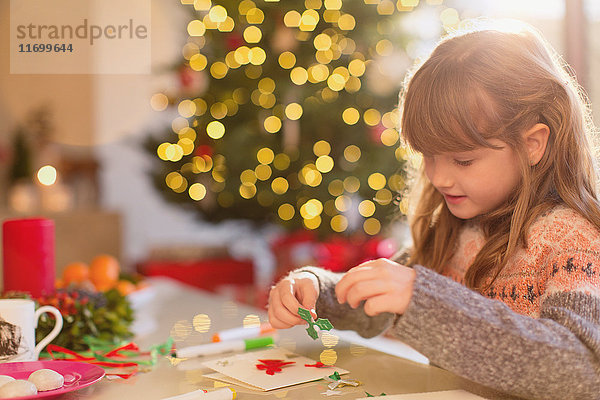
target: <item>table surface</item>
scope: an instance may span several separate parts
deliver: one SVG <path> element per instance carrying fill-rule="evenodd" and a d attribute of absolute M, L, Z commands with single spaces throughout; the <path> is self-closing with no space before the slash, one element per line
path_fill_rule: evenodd
<path fill-rule="evenodd" d="M 242 326 L 244 321 L 266 320 L 266 313 L 262 310 L 233 302 L 224 297 L 205 292 L 164 278 L 151 279 L 151 286 L 135 298 L 136 319 L 134 330 L 138 333 L 135 342 L 143 349 L 164 342 L 170 335 L 174 338 L 178 347 L 210 342 L 211 335 L 219 330 Z M 377 395 L 381 393 L 396 394 L 462 389 L 490 398 L 498 397 L 496 393 L 439 368 L 377 351 L 364 345 L 364 341 L 359 344 L 339 338 L 327 343 L 330 347 L 326 347 L 321 340 L 313 341 L 302 326 L 278 331 L 276 338 L 277 345 L 318 361 L 322 352 L 327 349 L 333 349 L 337 356 L 336 365 L 351 372 L 348 377 L 362 381 L 362 386 L 342 388 L 343 394 L 331 398 L 352 399 L 366 397 L 365 391 Z M 201 359 L 180 362 L 164 355 L 150 371 L 140 373 L 129 379 L 103 379 L 94 385 L 63 395 L 60 400 L 101 400 L 110 399 L 145 400 L 162 399 L 201 389 L 212 389 L 221 385 L 203 375 L 213 370 L 201 367 Z M 328 389 L 323 380 L 265 392 L 252 391 L 234 385 L 240 399 L 318 399 L 331 397 L 320 394 Z"/>

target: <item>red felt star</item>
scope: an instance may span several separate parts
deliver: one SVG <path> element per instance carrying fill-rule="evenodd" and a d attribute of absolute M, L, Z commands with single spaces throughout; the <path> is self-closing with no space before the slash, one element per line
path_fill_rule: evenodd
<path fill-rule="evenodd" d="M 260 370 L 266 370 L 267 375 L 273 375 L 277 372 L 281 372 L 283 367 L 295 363 L 294 361 L 286 362 L 282 360 L 275 360 L 269 359 L 263 360 L 259 359 L 258 361 L 263 364 L 256 364 L 256 367 Z"/>
<path fill-rule="evenodd" d="M 330 367 L 330 365 L 326 365 L 319 361 L 314 364 L 305 364 L 305 367 L 312 367 L 319 368 Z"/>

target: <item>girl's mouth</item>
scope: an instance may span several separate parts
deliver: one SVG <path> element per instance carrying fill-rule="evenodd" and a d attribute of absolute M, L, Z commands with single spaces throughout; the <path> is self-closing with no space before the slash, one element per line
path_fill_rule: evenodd
<path fill-rule="evenodd" d="M 458 204 L 465 200 L 467 197 L 468 196 L 462 196 L 464 195 L 458 196 L 446 194 L 444 194 L 444 197 L 447 203 L 454 204 Z"/>

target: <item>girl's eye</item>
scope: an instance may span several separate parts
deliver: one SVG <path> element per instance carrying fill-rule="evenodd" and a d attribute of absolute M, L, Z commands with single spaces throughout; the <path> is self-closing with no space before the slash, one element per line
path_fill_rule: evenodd
<path fill-rule="evenodd" d="M 474 160 L 460 160 L 454 159 L 454 163 L 459 166 L 464 166 L 464 167 L 472 165 L 473 161 Z"/>

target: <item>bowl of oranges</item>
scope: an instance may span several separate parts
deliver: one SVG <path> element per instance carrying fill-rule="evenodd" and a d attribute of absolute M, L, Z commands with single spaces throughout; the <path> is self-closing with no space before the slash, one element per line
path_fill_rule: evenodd
<path fill-rule="evenodd" d="M 111 343 L 117 343 L 132 336 L 131 327 L 134 317 L 132 302 L 134 296 L 143 292 L 141 289 L 148 285 L 138 276 L 130 276 L 122 273 L 118 260 L 113 256 L 106 254 L 101 254 L 94 257 L 89 264 L 82 262 L 73 262 L 66 265 L 56 282 L 56 292 L 36 299 L 39 306 L 46 305 L 51 305 L 59 309 L 63 317 L 64 324 L 62 330 L 52 343 L 76 351 L 86 350 L 88 346 L 85 337 L 90 336 Z M 42 337 L 53 328 L 54 322 L 44 313 L 40 318 L 36 333 Z"/>
<path fill-rule="evenodd" d="M 65 266 L 59 279 L 56 280 L 56 288 L 64 288 L 73 287 L 90 291 L 105 292 L 112 289 L 118 290 L 121 295 L 126 296 L 147 286 L 140 276 L 135 276 L 122 274 L 119 262 L 115 257 L 107 254 L 100 254 L 93 258 L 89 264 L 80 261 L 71 263 Z"/>

